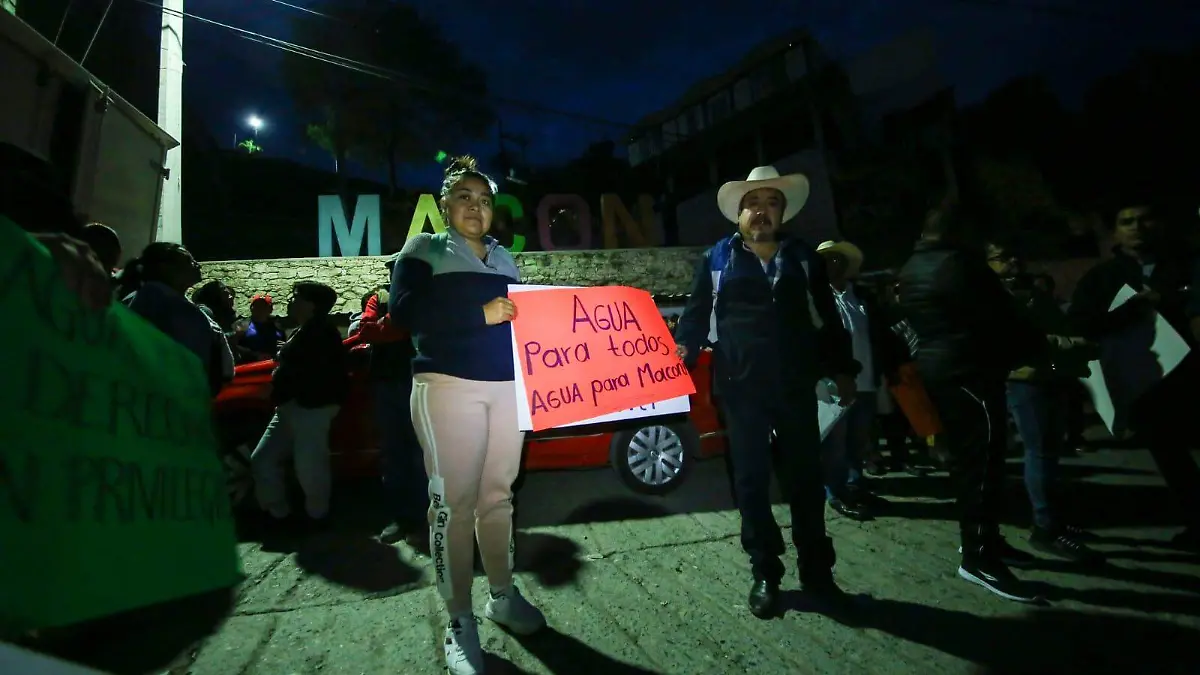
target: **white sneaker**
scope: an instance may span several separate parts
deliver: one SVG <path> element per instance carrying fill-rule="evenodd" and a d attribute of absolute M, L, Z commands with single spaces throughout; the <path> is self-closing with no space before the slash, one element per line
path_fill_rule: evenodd
<path fill-rule="evenodd" d="M 444 644 L 444 652 L 447 668 L 450 675 L 481 675 L 484 671 L 484 660 L 478 632 L 478 628 L 475 618 L 471 616 L 460 620 L 452 620 L 446 630 Z"/>
<path fill-rule="evenodd" d="M 485 617 L 507 628 L 514 633 L 520 635 L 530 635 L 538 631 L 546 625 L 546 619 L 542 612 L 526 600 L 515 586 L 510 586 L 507 590 L 500 593 L 491 595 L 486 606 Z"/>

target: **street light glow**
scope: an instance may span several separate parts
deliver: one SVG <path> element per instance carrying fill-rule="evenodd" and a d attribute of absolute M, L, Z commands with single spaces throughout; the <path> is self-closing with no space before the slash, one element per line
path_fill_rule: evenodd
<path fill-rule="evenodd" d="M 256 115 L 252 115 L 247 119 L 247 123 L 253 130 L 258 131 L 264 125 L 264 121 Z"/>

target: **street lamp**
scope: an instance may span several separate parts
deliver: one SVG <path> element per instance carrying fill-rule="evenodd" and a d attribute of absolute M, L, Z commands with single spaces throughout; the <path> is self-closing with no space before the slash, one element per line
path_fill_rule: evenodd
<path fill-rule="evenodd" d="M 251 127 L 254 132 L 256 137 L 259 130 L 264 126 L 264 122 L 261 118 L 256 115 L 251 115 L 247 120 L 247 125 Z"/>

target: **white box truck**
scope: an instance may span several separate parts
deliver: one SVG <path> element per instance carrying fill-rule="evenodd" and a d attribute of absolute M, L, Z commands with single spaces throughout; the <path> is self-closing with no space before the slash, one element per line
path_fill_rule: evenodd
<path fill-rule="evenodd" d="M 119 233 L 126 256 L 134 255 L 156 238 L 166 152 L 180 143 L 15 15 L 0 10 L 0 112 L 0 141 L 12 144 L 50 162 L 68 184 L 76 213 L 86 222 L 101 221 Z"/>

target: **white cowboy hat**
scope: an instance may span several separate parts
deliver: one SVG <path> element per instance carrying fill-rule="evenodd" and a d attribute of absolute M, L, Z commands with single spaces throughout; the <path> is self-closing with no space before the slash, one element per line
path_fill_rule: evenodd
<path fill-rule="evenodd" d="M 781 220 L 781 225 L 796 216 L 806 203 L 810 192 L 809 180 L 802 174 L 792 174 L 781 176 L 773 166 L 761 166 L 752 170 L 745 181 L 733 181 L 726 183 L 719 189 L 717 197 L 718 206 L 723 215 L 732 222 L 737 223 L 743 198 L 748 192 L 762 188 L 773 188 L 779 190 L 785 196 L 786 204 Z"/>
<path fill-rule="evenodd" d="M 853 244 L 847 241 L 827 241 L 820 244 L 817 248 L 817 253 L 822 253 L 829 252 L 838 253 L 845 257 L 847 261 L 847 277 L 851 278 L 856 277 L 859 273 L 863 264 L 864 256 L 860 248 Z"/>

